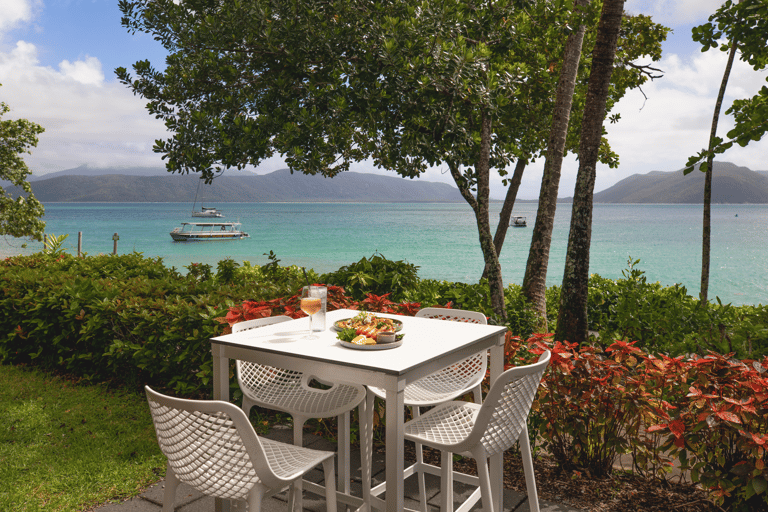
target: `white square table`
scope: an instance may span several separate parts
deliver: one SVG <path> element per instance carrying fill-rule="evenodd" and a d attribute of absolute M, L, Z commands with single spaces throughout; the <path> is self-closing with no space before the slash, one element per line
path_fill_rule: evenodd
<path fill-rule="evenodd" d="M 386 512 L 402 512 L 404 508 L 404 389 L 407 384 L 483 350 L 490 349 L 489 367 L 492 382 L 502 373 L 506 327 L 465 323 L 377 313 L 377 316 L 395 318 L 403 322 L 404 343 L 396 348 L 384 350 L 358 350 L 346 348 L 340 344 L 332 327 L 335 321 L 355 316 L 360 311 L 338 310 L 327 313 L 326 330 L 314 333 L 319 339 L 305 339 L 310 321 L 305 318 L 212 338 L 214 399 L 229 401 L 229 359 L 245 360 L 281 368 L 306 372 L 321 380 L 378 386 L 386 390 L 386 470 Z M 492 492 L 495 510 L 501 510 L 502 486 L 502 453 L 491 459 Z M 363 464 L 363 503 L 370 503 L 370 465 Z M 361 423 L 361 451 L 370 454 L 370 449 Z M 216 500 L 216 512 L 227 509 L 223 500 Z M 342 460 L 338 469 L 342 472 Z"/>

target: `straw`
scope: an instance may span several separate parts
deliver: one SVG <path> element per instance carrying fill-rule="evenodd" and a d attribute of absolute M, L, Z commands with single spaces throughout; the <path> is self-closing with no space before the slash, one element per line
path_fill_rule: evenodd
<path fill-rule="evenodd" d="M 312 285 L 310 283 L 308 277 L 308 276 L 304 267 L 302 267 L 302 270 L 308 287 Z"/>

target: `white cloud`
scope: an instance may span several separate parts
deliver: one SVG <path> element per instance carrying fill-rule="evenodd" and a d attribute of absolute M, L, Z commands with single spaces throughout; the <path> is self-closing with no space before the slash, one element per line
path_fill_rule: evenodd
<path fill-rule="evenodd" d="M 628 93 L 614 110 L 621 113 L 622 120 L 614 125 L 607 125 L 608 138 L 614 150 L 619 153 L 621 164 L 618 170 L 600 169 L 595 190 L 600 190 L 632 174 L 639 173 L 643 174 L 655 170 L 670 171 L 682 168 L 689 157 L 696 154 L 707 145 L 714 107 L 728 55 L 715 49 L 704 53 L 697 53 L 687 60 L 673 54 L 665 58 L 657 66 L 666 72 L 663 77 L 643 87 L 647 100 L 637 91 Z M 734 124 L 732 117 L 723 115 L 734 99 L 751 97 L 766 83 L 767 71 L 755 72 L 749 65 L 737 60 L 730 75 L 718 126 L 718 136 L 724 137 Z M 757 170 L 766 170 L 764 154 L 768 148 L 768 141 L 753 142 L 747 148 L 733 147 L 716 159 L 731 162 Z"/>
<path fill-rule="evenodd" d="M 151 151 L 154 140 L 166 137 L 165 126 L 148 114 L 144 106 L 145 102 L 120 83 L 105 83 L 99 60 L 93 57 L 72 61 L 61 61 L 58 70 L 40 65 L 35 45 L 20 40 L 9 53 L 0 53 L 0 95 L 11 108 L 10 118 L 26 118 L 43 126 L 46 130 L 39 138 L 39 144 L 25 160 L 36 175 L 78 166 L 85 163 L 95 166 L 163 166 L 160 156 Z"/>
<path fill-rule="evenodd" d="M 40 0 L 3 0 L 0 10 L 0 37 L 6 31 L 15 27 L 22 22 L 29 22 L 41 6 Z"/>
<path fill-rule="evenodd" d="M 720 6 L 724 4 L 724 0 L 628 0 L 625 4 L 625 11 L 634 14 L 643 14 L 652 16 L 654 21 L 668 26 L 700 24 L 706 21 Z"/>
<path fill-rule="evenodd" d="M 101 64 L 97 58 L 93 57 L 86 57 L 86 61 L 76 61 L 71 64 L 68 60 L 64 60 L 60 63 L 59 67 L 63 75 L 85 85 L 95 85 L 100 86 L 103 82 L 105 78 L 101 68 Z"/>

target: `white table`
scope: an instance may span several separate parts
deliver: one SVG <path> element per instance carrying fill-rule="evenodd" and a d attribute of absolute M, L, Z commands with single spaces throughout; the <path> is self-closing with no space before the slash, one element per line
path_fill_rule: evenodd
<path fill-rule="evenodd" d="M 331 327 L 334 321 L 355 316 L 359 311 L 338 310 L 327 313 L 326 331 L 316 333 L 320 339 L 311 340 L 303 339 L 308 330 L 309 320 L 305 318 L 212 338 L 214 399 L 229 401 L 229 359 L 247 360 L 276 367 L 306 372 L 322 380 L 378 386 L 386 390 L 386 512 L 402 512 L 404 508 L 404 407 L 403 390 L 407 384 L 485 349 L 491 349 L 489 366 L 493 382 L 503 370 L 504 326 L 481 325 L 395 315 L 376 314 L 401 320 L 403 324 L 404 342 L 400 347 L 386 350 L 356 350 L 342 347 L 336 337 L 336 333 Z M 502 453 L 491 459 L 491 473 L 494 509 L 501 510 L 502 484 Z M 370 466 L 363 468 L 363 503 L 370 499 Z M 226 510 L 226 504 L 217 499 L 216 511 Z M 361 424 L 361 443 L 367 444 L 368 436 L 363 433 Z M 364 453 L 370 453 L 370 446 L 360 446 Z"/>

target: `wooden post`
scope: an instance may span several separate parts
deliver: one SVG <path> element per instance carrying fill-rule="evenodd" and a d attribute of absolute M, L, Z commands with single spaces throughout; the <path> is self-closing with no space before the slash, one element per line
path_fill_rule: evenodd
<path fill-rule="evenodd" d="M 113 244 L 113 255 L 116 255 L 117 253 L 117 243 L 119 239 L 118 233 L 114 233 L 113 238 L 112 236 Z"/>
<path fill-rule="evenodd" d="M 77 256 L 80 257 L 82 253 L 82 231 L 79 231 L 78 234 L 77 252 Z"/>
<path fill-rule="evenodd" d="M 44 234 L 44 238 L 43 243 L 44 241 L 43 253 L 47 252 L 48 242 L 48 238 L 47 234 Z"/>

